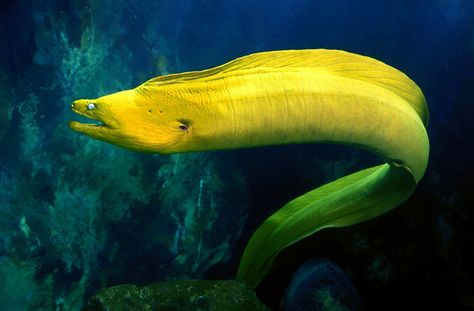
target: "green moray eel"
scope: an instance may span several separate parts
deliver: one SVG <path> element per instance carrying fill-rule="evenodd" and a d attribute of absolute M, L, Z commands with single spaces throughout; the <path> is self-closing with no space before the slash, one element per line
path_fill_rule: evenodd
<path fill-rule="evenodd" d="M 71 121 L 69 126 L 76 131 L 97 139 L 137 151 L 163 153 L 174 153 L 301 143 L 323 142 L 351 145 L 377 154 L 385 163 L 341 178 L 307 193 L 288 203 L 266 220 L 253 234 L 243 254 L 236 277 L 255 288 L 269 270 L 275 257 L 282 249 L 323 228 L 347 226 L 365 221 L 391 210 L 409 197 L 424 174 L 428 163 L 429 143 L 427 134 L 428 112 L 424 96 L 419 87 L 403 73 L 375 59 L 342 51 L 318 49 L 314 50 L 293 50 L 258 53 L 239 58 L 217 67 L 201 71 L 173 74 L 154 78 L 135 88 L 94 99 L 80 99 L 72 104 L 72 111 L 94 120 L 94 125 Z"/>

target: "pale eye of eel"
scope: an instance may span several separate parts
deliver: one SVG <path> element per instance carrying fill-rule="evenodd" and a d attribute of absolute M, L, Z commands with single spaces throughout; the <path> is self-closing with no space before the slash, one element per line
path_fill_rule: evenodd
<path fill-rule="evenodd" d="M 89 103 L 87 107 L 88 110 L 92 110 L 96 108 L 96 105 L 93 103 Z"/>

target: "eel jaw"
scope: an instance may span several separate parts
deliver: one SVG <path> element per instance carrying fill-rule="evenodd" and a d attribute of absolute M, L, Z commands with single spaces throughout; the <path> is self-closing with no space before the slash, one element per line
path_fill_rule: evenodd
<path fill-rule="evenodd" d="M 77 121 L 70 121 L 69 126 L 72 130 L 90 136 L 94 138 L 103 139 L 107 136 L 111 134 L 110 132 L 118 129 L 118 126 L 112 121 L 106 121 L 97 114 L 93 115 L 84 109 L 85 104 L 85 100 L 79 100 L 74 102 L 71 106 L 71 110 L 75 113 L 84 117 L 94 122 L 89 123 L 84 123 Z"/>
<path fill-rule="evenodd" d="M 95 132 L 101 132 L 105 130 L 110 130 L 111 128 L 105 124 L 101 123 L 102 124 L 95 124 L 93 123 L 89 124 L 83 123 L 76 121 L 70 121 L 69 123 L 69 127 L 73 130 L 90 136 L 94 136 L 92 134 Z"/>

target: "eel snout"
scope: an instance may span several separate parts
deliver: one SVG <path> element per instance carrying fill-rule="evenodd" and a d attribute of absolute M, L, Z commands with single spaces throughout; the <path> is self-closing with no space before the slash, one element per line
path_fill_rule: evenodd
<path fill-rule="evenodd" d="M 87 118 L 87 123 L 79 121 L 69 121 L 69 127 L 74 130 L 83 133 L 88 134 L 92 131 L 95 131 L 109 129 L 113 129 L 117 127 L 114 126 L 114 122 L 110 121 L 106 116 L 106 112 L 100 105 L 97 101 L 93 100 L 84 99 L 80 99 L 75 101 L 71 105 L 71 110 L 78 115 L 82 116 Z"/>

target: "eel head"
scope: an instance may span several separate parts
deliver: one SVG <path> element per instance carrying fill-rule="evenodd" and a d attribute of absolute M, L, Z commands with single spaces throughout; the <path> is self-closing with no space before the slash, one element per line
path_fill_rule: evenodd
<path fill-rule="evenodd" d="M 187 138 L 191 130 L 190 125 L 172 115 L 168 115 L 159 108 L 141 100 L 135 96 L 133 90 L 128 90 L 94 99 L 80 99 L 73 102 L 71 106 L 72 111 L 88 119 L 88 123 L 72 121 L 68 124 L 70 128 L 85 135 L 135 151 L 159 153 L 168 153 L 175 152 L 177 146 Z"/>

